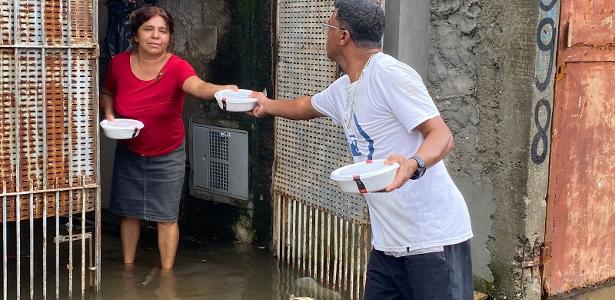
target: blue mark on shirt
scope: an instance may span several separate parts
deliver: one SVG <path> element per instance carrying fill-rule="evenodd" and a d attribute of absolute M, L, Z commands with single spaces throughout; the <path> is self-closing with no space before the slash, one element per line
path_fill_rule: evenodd
<path fill-rule="evenodd" d="M 367 157 L 367 160 L 371 160 L 373 159 L 374 149 L 374 142 L 371 138 L 363 129 L 359 124 L 358 118 L 357 118 L 356 114 L 357 113 L 353 114 L 354 120 L 354 122 L 359 133 L 368 143 L 368 147 L 369 153 Z M 353 143 L 356 143 L 356 139 L 354 140 L 355 142 Z M 352 144 L 351 147 L 352 149 Z"/>
<path fill-rule="evenodd" d="M 361 156 L 362 154 L 359 148 L 358 147 L 358 142 L 355 135 L 351 134 L 350 137 L 351 141 L 350 146 L 352 156 Z"/>

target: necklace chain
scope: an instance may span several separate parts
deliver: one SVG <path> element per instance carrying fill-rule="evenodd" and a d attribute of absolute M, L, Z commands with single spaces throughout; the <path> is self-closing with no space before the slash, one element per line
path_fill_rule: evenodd
<path fill-rule="evenodd" d="M 355 107 L 357 90 L 358 90 L 358 85 L 362 77 L 365 70 L 374 58 L 375 54 L 372 54 L 364 65 L 359 77 L 355 83 L 353 88 L 352 83 L 350 89 L 347 93 L 346 113 L 344 123 L 346 128 L 349 130 L 351 129 Z"/>

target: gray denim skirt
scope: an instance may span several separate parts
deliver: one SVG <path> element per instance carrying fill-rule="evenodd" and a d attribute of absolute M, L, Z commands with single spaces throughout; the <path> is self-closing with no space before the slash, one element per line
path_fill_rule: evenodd
<path fill-rule="evenodd" d="M 116 148 L 112 181 L 112 186 L 109 210 L 118 215 L 131 218 L 159 222 L 172 222 L 177 219 L 185 173 L 185 148 L 183 143 L 177 149 L 170 153 L 159 157 L 145 157 L 131 151 L 123 143 L 118 143 Z"/>

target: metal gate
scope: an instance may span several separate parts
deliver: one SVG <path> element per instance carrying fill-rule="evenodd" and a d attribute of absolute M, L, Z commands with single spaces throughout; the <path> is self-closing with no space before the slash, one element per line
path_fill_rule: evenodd
<path fill-rule="evenodd" d="M 611 0 L 566 0 L 561 2 L 561 30 L 559 44 L 553 120 L 552 145 L 547 208 L 546 240 L 547 254 L 544 272 L 544 286 L 547 293 L 553 295 L 615 278 L 615 191 L 615 115 L 615 38 L 615 3 Z"/>
<path fill-rule="evenodd" d="M 342 193 L 329 178 L 330 171 L 351 162 L 342 128 L 336 125 L 329 119 L 323 118 L 309 121 L 293 121 L 276 118 L 275 131 L 275 153 L 273 178 L 274 210 L 273 246 L 275 255 L 283 262 L 289 264 L 318 281 L 326 287 L 337 290 L 350 299 L 360 299 L 363 291 L 368 254 L 371 248 L 368 216 L 366 202 L 360 197 Z M 276 99 L 287 99 L 305 95 L 313 95 L 323 90 L 337 78 L 337 66 L 326 57 L 326 35 L 322 31 L 322 23 L 326 23 L 334 8 L 332 0 L 278 0 L 277 5 L 277 30 Z"/>
<path fill-rule="evenodd" d="M 2 299 L 22 298 L 70 298 L 78 288 L 84 296 L 87 286 L 100 287 L 100 219 L 98 129 L 98 90 L 97 1 L 61 0 L 0 0 L 0 148 L 2 152 L 0 159 L 2 242 Z M 86 221 L 87 216 L 95 222 Z"/>

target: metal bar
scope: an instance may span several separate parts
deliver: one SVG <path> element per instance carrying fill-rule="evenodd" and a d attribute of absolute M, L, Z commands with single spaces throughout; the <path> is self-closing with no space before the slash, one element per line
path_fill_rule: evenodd
<path fill-rule="evenodd" d="M 356 274 L 357 278 L 357 291 L 355 295 L 356 300 L 357 299 L 361 299 L 361 292 L 363 285 L 362 287 L 361 280 L 361 275 L 365 270 L 360 266 L 362 266 L 363 250 L 367 246 L 361 242 L 362 240 L 363 235 L 363 231 L 365 226 L 364 224 L 359 224 L 359 232 L 357 238 L 357 270 Z"/>
<path fill-rule="evenodd" d="M 332 217 L 331 213 L 327 212 L 327 220 L 328 218 L 327 225 L 327 236 L 326 257 L 325 279 L 328 285 L 332 284 L 331 283 L 330 271 L 331 269 L 331 229 Z"/>
<path fill-rule="evenodd" d="M 306 271 L 307 249 L 307 231 L 308 233 L 307 226 L 308 222 L 307 221 L 307 206 L 305 202 L 302 202 L 302 215 L 303 219 L 302 230 L 302 241 L 301 270 L 305 272 Z"/>
<path fill-rule="evenodd" d="M 42 135 L 43 145 L 43 187 L 46 188 L 47 176 L 47 163 L 48 159 L 47 146 L 47 119 L 46 112 L 47 108 L 46 97 L 46 49 L 43 47 L 41 50 L 41 72 L 42 104 L 42 123 L 43 131 Z M 46 45 L 45 27 L 44 26 L 45 22 L 44 15 L 44 6 L 45 0 L 41 0 L 41 27 L 42 33 L 41 37 L 44 45 Z"/>
<path fill-rule="evenodd" d="M 296 220 L 295 215 L 295 201 L 290 199 L 286 200 L 289 201 L 290 207 L 289 222 L 289 226 L 288 249 L 288 253 L 289 253 L 288 257 L 288 261 L 289 265 L 293 265 L 294 259 L 295 257 L 294 252 L 296 248 L 294 244 L 295 242 L 295 235 L 294 233 L 296 224 L 295 223 Z"/>
<path fill-rule="evenodd" d="M 295 201 L 297 206 L 296 209 L 297 216 L 295 221 L 297 224 L 295 232 L 295 239 L 294 244 L 296 251 L 295 261 L 297 270 L 301 269 L 300 268 L 301 246 L 301 233 L 302 227 L 301 202 L 294 200 Z"/>
<path fill-rule="evenodd" d="M 16 293 L 17 299 L 20 299 L 20 293 L 21 287 L 20 289 L 21 279 L 21 239 L 21 234 L 20 230 L 21 216 L 20 209 L 21 211 L 21 201 L 19 196 L 16 196 L 16 273 L 17 295 Z"/>
<path fill-rule="evenodd" d="M 280 238 L 281 242 L 281 253 L 280 262 L 286 262 L 287 257 L 286 246 L 286 242 L 287 238 L 286 237 L 287 225 L 286 220 L 288 216 L 287 211 L 287 209 L 284 197 L 281 194 L 276 196 L 279 196 L 282 213 L 281 218 L 281 234 Z"/>
<path fill-rule="evenodd" d="M 56 241 L 59 237 L 59 233 L 60 201 L 61 201 L 60 194 L 59 190 L 55 192 L 55 240 L 56 238 L 55 247 L 55 275 L 56 273 L 55 282 L 55 289 L 56 299 L 59 299 L 59 242 Z M 58 179 L 56 178 L 55 186 L 59 185 L 58 184 Z"/>
<path fill-rule="evenodd" d="M 56 49 L 97 49 L 97 44 L 75 44 L 70 46 L 60 45 L 32 45 L 17 44 L 13 45 L 0 45 L 0 49 Z"/>
<path fill-rule="evenodd" d="M 300 269 L 301 255 L 301 243 L 302 221 L 302 216 L 301 211 L 302 206 L 300 201 L 295 200 L 297 206 L 296 210 L 297 214 L 296 219 L 297 225 L 297 229 L 295 232 L 295 242 L 296 254 L 295 258 L 296 266 L 297 269 Z"/>
<path fill-rule="evenodd" d="M 73 195 L 72 191 L 69 191 L 69 195 L 68 204 L 69 208 L 68 217 L 69 218 L 68 225 L 68 234 L 70 238 L 68 242 L 69 246 L 69 253 L 67 269 L 68 271 L 68 298 L 72 298 L 73 276 L 73 242 L 72 238 L 73 234 Z M 72 181 L 68 183 L 72 185 Z"/>
<path fill-rule="evenodd" d="M 340 270 L 343 270 L 339 273 L 340 275 L 340 286 L 345 290 L 347 283 L 347 273 L 348 247 L 347 249 L 348 243 L 348 235 L 346 234 L 348 231 L 348 224 L 346 219 L 342 218 L 342 225 L 341 236 L 345 239 L 340 245 L 340 251 L 342 258 L 340 261 Z"/>
<path fill-rule="evenodd" d="M 45 28 L 45 0 L 40 0 L 41 18 L 41 37 L 43 46 L 41 48 L 41 71 L 42 93 L 42 123 L 43 131 L 42 135 L 43 145 L 43 189 L 47 189 L 47 163 L 48 159 L 47 136 L 47 115 L 46 86 L 46 50 L 47 42 Z M 48 214 L 47 207 L 48 203 L 47 198 L 47 193 L 43 193 L 43 217 L 42 221 L 43 225 L 42 242 L 43 240 L 42 251 L 42 282 L 43 286 L 42 289 L 43 299 L 47 299 L 47 220 Z"/>
<path fill-rule="evenodd" d="M 274 236 L 275 234 L 276 254 L 277 258 L 280 259 L 281 257 L 281 243 L 282 245 L 281 238 L 281 204 L 279 196 L 276 195 L 275 198 L 274 202 L 275 220 L 274 227 L 275 225 L 275 231 Z"/>
<path fill-rule="evenodd" d="M 72 85 L 72 53 L 71 49 L 72 27 L 72 9 L 71 0 L 67 0 L 67 31 L 68 37 L 66 43 L 68 47 L 67 52 L 67 60 L 68 108 L 67 123 L 68 121 L 68 136 L 69 170 L 68 174 L 69 180 L 69 186 L 73 187 L 73 158 L 74 160 L 73 152 L 72 129 L 73 131 L 72 108 L 73 104 Z M 68 297 L 72 299 L 73 281 L 73 243 L 72 238 L 69 241 L 68 276 Z M 73 195 L 72 191 L 69 191 L 69 216 L 68 214 L 69 222 L 68 230 L 69 236 L 73 237 Z"/>
<path fill-rule="evenodd" d="M 297 269 L 299 269 L 300 271 L 301 266 L 302 242 L 303 222 L 302 224 L 303 216 L 302 212 L 303 210 L 303 206 L 301 202 L 297 201 L 298 209 L 298 222 L 297 220 L 298 226 L 297 231 L 296 242 L 295 242 L 297 250 Z"/>
<path fill-rule="evenodd" d="M 2 200 L 2 230 L 3 242 L 2 246 L 3 250 L 3 300 L 7 300 L 8 281 L 7 278 L 8 275 L 7 270 L 7 262 L 8 264 L 7 257 L 7 215 L 6 211 L 7 207 L 7 196 L 3 195 Z M 6 193 L 6 181 L 3 180 L 2 190 L 4 195 Z"/>
<path fill-rule="evenodd" d="M 55 239 L 56 242 L 61 243 L 73 241 L 79 241 L 89 239 L 93 236 L 91 235 L 93 234 L 85 232 L 87 233 L 82 233 L 70 235 L 62 235 Z"/>
<path fill-rule="evenodd" d="M 320 242 L 320 281 L 324 286 L 324 277 L 325 271 L 324 264 L 326 255 L 325 252 L 325 238 L 326 234 L 325 229 L 326 215 L 326 211 L 325 211 L 321 209 L 320 212 L 320 223 L 321 227 L 320 233 L 321 231 Z"/>
<path fill-rule="evenodd" d="M 90 287 L 91 287 L 95 286 L 95 282 L 96 278 L 95 278 L 97 270 L 99 269 L 94 266 L 93 267 L 92 255 L 93 251 L 92 246 L 92 238 L 90 238 L 89 241 L 88 245 L 89 249 L 89 262 L 90 276 L 89 281 Z M 93 271 L 95 273 L 93 277 L 92 274 Z"/>
<path fill-rule="evenodd" d="M 14 85 L 15 105 L 15 156 L 15 176 L 16 180 L 15 187 L 16 192 L 20 190 L 20 179 L 19 175 L 20 171 L 20 156 L 19 133 L 20 128 L 19 123 L 20 92 L 19 85 L 20 76 L 19 67 L 19 61 L 18 56 L 19 52 L 17 48 L 14 49 L 15 69 Z M 20 222 L 21 217 L 20 210 L 21 208 L 19 196 L 15 196 L 16 206 L 16 298 L 20 300 L 20 286 L 21 282 L 20 278 L 21 268 L 20 263 L 21 259 L 20 238 Z M 19 35 L 18 16 L 19 7 L 18 4 L 18 0 L 13 0 L 13 12 L 14 16 L 13 21 L 14 31 L 14 44 L 17 44 Z"/>
<path fill-rule="evenodd" d="M 287 245 L 287 262 L 289 266 L 291 266 L 293 262 L 293 251 L 294 247 L 293 246 L 294 241 L 293 239 L 294 221 L 294 216 L 293 207 L 294 201 L 290 200 L 291 199 L 287 199 L 285 200 L 289 203 L 288 204 L 289 213 L 287 217 L 288 222 Z"/>
<path fill-rule="evenodd" d="M 335 286 L 337 282 L 338 261 L 339 257 L 338 252 L 338 248 L 339 230 L 338 232 L 339 219 L 337 215 L 335 215 L 334 218 L 334 231 L 333 229 L 334 239 L 333 268 L 333 275 L 332 282 L 333 286 Z"/>
<path fill-rule="evenodd" d="M 101 245 L 102 241 L 101 228 L 101 189 L 97 188 L 95 203 L 95 253 L 95 289 L 98 293 L 100 289 L 102 268 L 101 267 Z M 98 123 L 100 114 L 99 109 L 99 98 L 98 94 L 99 88 L 99 74 L 98 72 L 93 72 L 94 92 L 93 94 L 95 98 L 93 104 L 94 102 L 95 117 L 97 121 L 94 125 L 96 132 L 96 137 L 98 141 L 100 138 L 100 127 L 96 126 Z M 98 21 L 98 0 L 92 0 L 92 15 L 93 21 L 92 25 L 93 37 L 93 43 L 99 42 Z M 100 183 L 100 147 L 96 147 L 96 182 Z M 97 71 L 99 70 L 99 60 L 97 56 L 95 63 Z M 98 52 L 97 55 L 100 53 L 98 44 L 95 44 L 95 48 Z"/>
<path fill-rule="evenodd" d="M 319 223 L 321 216 L 321 210 L 316 207 L 314 208 L 315 216 L 315 222 L 314 251 L 314 258 L 313 262 L 314 274 L 313 276 L 317 281 L 319 277 L 319 271 L 318 267 L 322 260 L 322 256 L 318 246 L 322 245 L 321 239 L 322 235 L 319 229 Z M 322 279 L 321 282 L 322 284 Z"/>
<path fill-rule="evenodd" d="M 30 299 L 34 299 L 34 227 L 34 213 L 33 215 L 34 204 L 33 193 L 30 193 L 29 202 L 29 234 L 30 239 L 29 244 L 30 248 L 29 255 L 30 279 L 29 285 L 30 291 Z M 30 180 L 30 191 L 33 192 L 33 182 L 34 181 Z"/>
<path fill-rule="evenodd" d="M 308 217 L 308 228 L 306 237 L 307 241 L 307 251 L 305 260 L 307 265 L 307 274 L 311 276 L 312 274 L 312 266 L 311 262 L 313 257 L 312 255 L 313 237 L 313 217 L 314 219 L 313 210 L 313 206 L 309 205 L 306 204 Z"/>
<path fill-rule="evenodd" d="M 88 184 L 81 187 L 77 186 L 73 187 L 59 188 L 49 188 L 42 190 L 40 190 L 36 191 L 36 194 L 49 193 L 51 193 L 59 191 L 61 192 L 66 191 L 71 191 L 80 190 L 83 188 L 90 190 L 88 189 L 96 189 L 100 186 L 96 184 Z M 19 195 L 22 196 L 32 194 L 28 191 L 25 191 L 21 192 L 16 192 L 4 193 L 0 195 L 1 196 L 15 196 Z"/>
<path fill-rule="evenodd" d="M 48 205 L 47 194 L 43 194 L 43 218 L 42 222 L 43 224 L 42 243 L 43 241 L 42 250 L 42 272 L 43 286 L 42 290 L 43 294 L 43 299 L 47 299 L 47 219 L 48 215 L 47 206 Z"/>
<path fill-rule="evenodd" d="M 357 224 L 354 222 L 350 222 L 350 226 L 352 227 L 352 232 L 350 240 L 350 275 L 349 273 L 350 281 L 350 296 L 351 298 L 354 294 L 354 271 L 355 271 L 354 267 L 355 245 L 355 235 L 357 234 L 356 230 Z"/>
<path fill-rule="evenodd" d="M 365 247 L 363 247 L 363 270 L 365 270 L 366 271 L 361 274 L 363 278 L 360 282 L 364 285 L 362 286 L 365 287 L 365 281 L 367 278 L 367 267 L 369 263 L 369 254 L 371 250 L 371 246 L 370 237 L 371 234 L 369 230 L 369 226 L 370 225 L 366 224 L 363 231 L 363 242 L 365 245 Z"/>
<path fill-rule="evenodd" d="M 56 249 L 55 256 L 56 278 L 56 282 L 55 286 L 56 290 L 56 299 L 59 299 L 59 289 L 60 291 L 59 282 L 60 273 L 59 260 L 59 243 L 57 240 L 59 237 L 59 229 L 60 225 L 59 221 L 60 213 L 60 205 L 61 199 L 59 190 L 56 190 L 56 202 L 55 200 L 56 207 L 56 239 L 55 243 Z M 60 1 L 60 12 L 63 12 L 63 7 L 64 1 Z M 60 185 L 56 177 L 55 188 L 57 189 Z M 64 74 L 60 73 L 60 78 L 62 78 Z M 70 19 L 66 23 L 70 24 Z M 70 73 L 70 65 L 68 71 Z M 69 122 L 70 124 L 70 120 L 68 117 Z M 70 191 L 67 193 L 70 194 Z M 70 83 L 70 78 L 69 81 Z"/>
<path fill-rule="evenodd" d="M 317 207 L 313 207 L 313 211 L 314 229 L 312 238 L 313 244 L 312 253 L 313 251 L 312 270 L 313 270 L 312 277 L 316 280 L 318 280 L 318 268 L 317 268 L 319 260 L 318 253 L 319 253 L 318 249 L 319 243 L 319 234 L 318 230 L 319 212 Z"/>
<path fill-rule="evenodd" d="M 85 239 L 82 239 L 81 242 L 81 292 L 82 299 L 85 295 L 85 278 L 86 274 L 85 269 L 86 271 L 85 264 Z M 81 197 L 82 201 L 81 208 L 81 232 L 82 236 L 85 236 L 86 222 L 86 190 L 82 188 L 81 193 Z M 85 179 L 82 175 L 81 185 L 83 185 L 85 181 Z"/>

